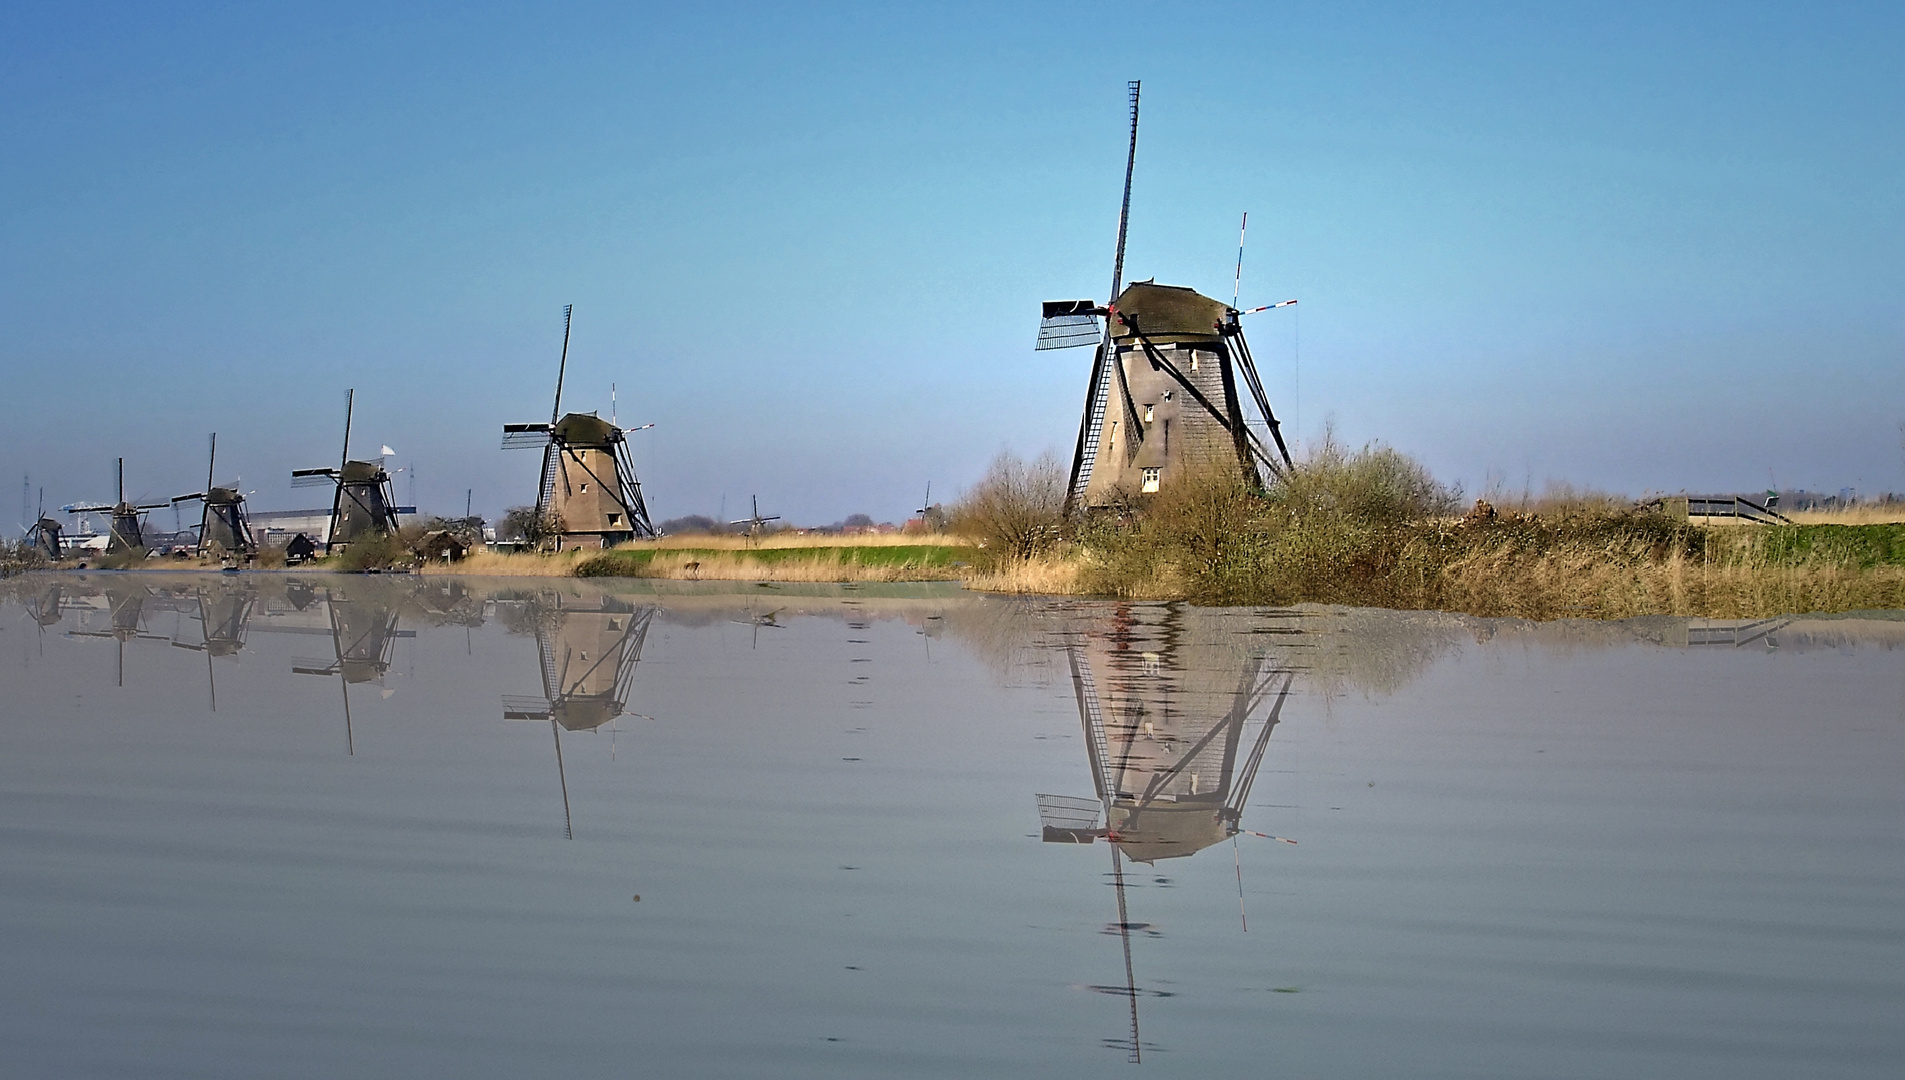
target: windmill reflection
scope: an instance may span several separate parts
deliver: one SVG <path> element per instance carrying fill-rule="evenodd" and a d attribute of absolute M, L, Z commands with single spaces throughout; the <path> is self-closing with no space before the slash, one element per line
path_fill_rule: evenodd
<path fill-rule="evenodd" d="M 294 673 L 337 677 L 341 688 L 347 739 L 347 754 L 354 755 L 354 733 L 350 705 L 350 685 L 381 680 L 391 665 L 396 639 L 415 636 L 415 631 L 399 629 L 400 606 L 396 603 L 375 600 L 376 591 L 366 589 L 359 600 L 331 594 L 325 599 L 334 653 L 331 659 L 306 659 L 294 661 Z"/>
<path fill-rule="evenodd" d="M 591 601 L 557 597 L 553 602 L 530 605 L 537 645 L 543 691 L 541 697 L 509 695 L 502 697 L 503 719 L 550 722 L 563 801 L 566 837 L 574 838 L 562 753 L 561 732 L 598 731 L 624 713 L 647 631 L 657 609 L 654 605 L 638 606 L 605 594 Z"/>
<path fill-rule="evenodd" d="M 1124 860 L 1149 864 L 1161 859 L 1186 857 L 1240 833 L 1242 812 L 1291 687 L 1294 674 L 1271 663 L 1262 651 L 1239 654 L 1217 635 L 1200 642 L 1168 608 L 1157 621 L 1145 622 L 1133 609 L 1120 608 L 1108 632 L 1075 634 L 1064 645 L 1097 798 L 1037 795 L 1045 843 L 1090 843 L 1107 839 L 1117 908 L 1116 932 L 1124 952 L 1125 986 L 1112 989 L 1129 1001 L 1128 1061 L 1141 1061 L 1137 986 L 1131 950 L 1132 932 L 1148 925 L 1132 922 L 1128 909 Z"/>
<path fill-rule="evenodd" d="M 69 636 L 78 637 L 109 638 L 115 640 L 117 656 L 117 686 L 124 686 L 124 651 L 126 642 L 140 639 L 153 640 L 170 640 L 164 636 L 147 632 L 145 625 L 146 605 L 151 593 L 143 586 L 114 583 L 105 585 L 103 590 L 109 621 L 108 629 L 95 630 L 85 628 L 67 631 Z"/>
<path fill-rule="evenodd" d="M 204 652 L 211 710 L 217 712 L 216 684 L 212 658 L 234 656 L 245 646 L 245 637 L 256 600 L 256 592 L 248 587 L 201 588 L 196 594 L 196 616 L 200 624 L 201 641 L 197 643 L 173 640 L 173 647 Z"/>

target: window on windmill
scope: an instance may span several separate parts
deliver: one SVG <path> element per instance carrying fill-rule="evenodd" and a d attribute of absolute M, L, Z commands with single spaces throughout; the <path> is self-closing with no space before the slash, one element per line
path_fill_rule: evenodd
<path fill-rule="evenodd" d="M 1195 372 L 1199 370 L 1200 362 L 1200 353 L 1194 350 L 1190 354 L 1191 361 L 1190 366 L 1191 371 Z"/>
<path fill-rule="evenodd" d="M 1153 422 L 1155 418 L 1154 406 L 1151 404 L 1147 404 L 1144 409 L 1143 420 L 1147 423 Z"/>
<path fill-rule="evenodd" d="M 586 493 L 589 489 L 587 482 L 582 482 L 580 486 L 580 492 Z"/>
<path fill-rule="evenodd" d="M 1174 390 L 1166 390 L 1163 395 L 1163 400 L 1170 401 L 1174 398 Z"/>
<path fill-rule="evenodd" d="M 1152 467 L 1142 469 L 1141 478 L 1141 492 L 1148 493 L 1153 493 L 1159 490 L 1161 468 Z"/>
<path fill-rule="evenodd" d="M 616 526 L 620 524 L 620 519 L 621 515 L 618 513 L 609 513 L 607 516 L 608 524 L 612 526 Z"/>

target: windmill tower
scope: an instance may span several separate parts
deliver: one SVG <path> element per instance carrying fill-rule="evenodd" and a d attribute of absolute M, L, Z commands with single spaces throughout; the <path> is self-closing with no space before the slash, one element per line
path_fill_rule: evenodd
<path fill-rule="evenodd" d="M 1088 843 L 1108 839 L 1126 981 L 1122 993 L 1130 999 L 1128 1060 L 1140 1061 L 1137 987 L 1131 947 L 1131 923 L 1125 890 L 1124 859 L 1142 863 L 1187 856 L 1241 833 L 1240 818 L 1291 686 L 1294 674 L 1271 665 L 1261 651 L 1238 654 L 1223 634 L 1204 634 L 1176 614 L 1121 607 L 1108 632 L 1085 632 L 1064 646 L 1097 798 L 1036 795 L 1045 843 Z"/>
<path fill-rule="evenodd" d="M 112 522 L 107 550 L 109 554 L 143 552 L 145 547 L 140 516 L 150 510 L 170 505 L 166 503 L 136 504 L 128 502 L 125 495 L 124 474 L 124 458 L 117 459 L 117 502 L 111 505 L 71 505 L 61 508 L 70 513 L 110 513 Z"/>
<path fill-rule="evenodd" d="M 292 487 L 332 486 L 334 490 L 333 504 L 325 544 L 326 553 L 359 540 L 389 535 L 397 530 L 397 514 L 416 512 L 414 507 L 396 505 L 389 472 L 385 468 L 382 459 L 354 461 L 349 458 L 349 443 L 354 405 L 354 389 L 347 392 L 347 414 L 339 467 L 293 470 Z"/>
<path fill-rule="evenodd" d="M 502 701 L 504 719 L 550 722 L 563 797 L 566 834 L 573 839 L 561 749 L 561 732 L 596 731 L 624 713 L 646 634 L 657 608 L 651 605 L 639 607 L 606 595 L 593 605 L 562 605 L 540 614 L 535 631 L 543 689 L 542 696 L 505 696 Z"/>
<path fill-rule="evenodd" d="M 199 533 L 199 554 L 213 553 L 237 555 L 248 557 L 256 552 L 257 546 L 252 534 L 244 497 L 236 484 L 229 487 L 215 486 L 213 482 L 216 456 L 216 432 L 210 438 L 210 452 L 206 485 L 202 491 L 175 497 L 171 500 L 174 504 L 195 500 L 204 501 Z"/>
<path fill-rule="evenodd" d="M 535 510 L 536 522 L 560 521 L 560 528 L 549 540 L 557 550 L 606 547 L 638 538 L 655 538 L 658 534 L 647 510 L 625 437 L 628 432 L 653 426 L 625 429 L 592 413 L 561 413 L 561 403 L 573 306 L 564 308 L 565 329 L 550 423 L 504 424 L 502 444 L 503 449 L 542 449 L 543 458 Z"/>
<path fill-rule="evenodd" d="M 1264 469 L 1278 475 L 1291 461 L 1241 328 L 1240 316 L 1248 313 L 1185 288 L 1144 281 L 1126 286 L 1122 279 L 1137 141 L 1140 83 L 1129 83 L 1130 131 L 1126 174 L 1110 297 L 1105 303 L 1083 300 L 1044 303 L 1037 350 L 1096 346 L 1067 494 L 1067 513 L 1128 503 L 1132 497 L 1159 492 L 1190 471 L 1215 467 L 1236 469 L 1247 482 L 1261 487 Z M 1257 414 L 1254 420 L 1244 410 L 1246 394 Z M 1274 456 L 1259 429 L 1275 442 Z"/>

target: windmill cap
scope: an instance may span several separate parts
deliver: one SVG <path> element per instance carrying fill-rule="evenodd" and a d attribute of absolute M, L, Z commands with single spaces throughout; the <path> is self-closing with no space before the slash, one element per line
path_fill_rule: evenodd
<path fill-rule="evenodd" d="M 1218 329 L 1230 310 L 1228 304 L 1200 295 L 1190 288 L 1155 284 L 1147 281 L 1133 283 L 1125 288 L 1113 305 L 1117 312 L 1134 320 L 1146 338 L 1154 344 L 1188 343 L 1217 345 L 1222 339 Z M 1134 343 L 1136 333 L 1115 315 L 1111 320 L 1113 338 Z"/>
<path fill-rule="evenodd" d="M 583 413 L 570 413 L 563 417 L 553 428 L 553 435 L 561 441 L 574 446 L 607 446 L 616 441 L 620 431 L 615 425 L 594 415 Z"/>

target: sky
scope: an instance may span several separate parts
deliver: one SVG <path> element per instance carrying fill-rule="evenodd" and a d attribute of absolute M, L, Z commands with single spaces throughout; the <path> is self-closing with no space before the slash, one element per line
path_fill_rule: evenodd
<path fill-rule="evenodd" d="M 1126 80 L 1144 82 L 1126 273 L 1230 298 L 1240 214 L 1251 214 L 1241 302 L 1301 301 L 1246 324 L 1272 400 L 1299 450 L 1322 436 L 1394 445 L 1472 495 L 1560 484 L 1616 492 L 1905 491 L 1905 146 L 1904 13 L 1885 5 L 1464 4 L 452 5 L 339 5 L 37 5 L 10 10 L 0 65 L 0 477 L 55 505 L 112 497 L 114 459 L 125 456 L 129 496 L 166 498 L 203 485 L 207 433 L 218 432 L 219 480 L 240 479 L 256 510 L 307 506 L 288 471 L 338 460 L 347 389 L 356 389 L 353 456 L 393 447 L 399 499 L 432 512 L 494 514 L 533 500 L 537 454 L 498 449 L 501 424 L 548 419 L 567 304 L 575 305 L 564 404 L 653 425 L 629 439 L 655 517 L 760 511 L 815 525 L 863 512 L 891 521 L 969 486 L 997 453 L 1071 453 L 1090 351 L 1033 351 L 1040 301 L 1102 297 L 1110 282 L 1126 142 Z"/>

